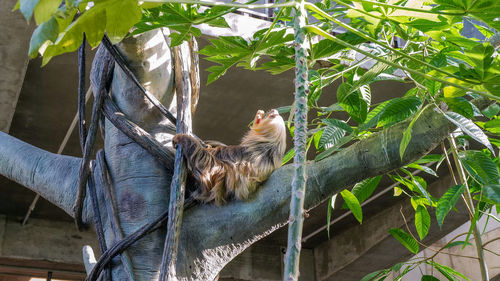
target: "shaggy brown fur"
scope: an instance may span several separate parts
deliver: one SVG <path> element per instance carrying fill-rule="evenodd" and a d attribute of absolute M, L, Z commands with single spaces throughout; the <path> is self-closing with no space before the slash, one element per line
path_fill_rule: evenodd
<path fill-rule="evenodd" d="M 261 183 L 266 180 L 275 169 L 281 166 L 281 162 L 286 148 L 286 133 L 284 121 L 277 111 L 273 109 L 266 114 L 261 110 L 257 111 L 253 124 L 242 140 L 241 144 L 228 146 L 223 145 L 203 147 L 197 139 L 185 134 L 179 134 L 173 137 L 174 147 L 180 145 L 188 164 L 188 169 L 196 180 L 197 190 L 191 195 L 196 199 L 205 203 L 214 201 L 219 205 L 234 197 L 241 200 L 246 199 L 257 187 Z"/>

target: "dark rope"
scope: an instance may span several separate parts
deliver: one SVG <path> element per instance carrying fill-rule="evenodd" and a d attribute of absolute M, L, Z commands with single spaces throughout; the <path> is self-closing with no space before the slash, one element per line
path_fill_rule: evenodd
<path fill-rule="evenodd" d="M 73 208 L 75 215 L 75 221 L 78 229 L 81 230 L 83 227 L 82 215 L 83 203 L 86 192 L 86 184 L 89 173 L 90 156 L 95 144 L 98 122 L 100 118 L 102 105 L 106 94 L 106 80 L 112 75 L 108 74 L 111 73 L 109 67 L 113 65 L 110 63 L 104 65 L 103 72 L 107 74 L 102 76 L 100 81 L 98 93 L 94 93 L 95 95 L 93 107 L 92 111 L 91 124 L 90 123 L 88 134 L 85 141 L 83 156 L 79 171 L 78 188 L 75 203 Z"/>
<path fill-rule="evenodd" d="M 142 92 L 146 96 L 150 102 L 154 104 L 164 116 L 172 122 L 172 124 L 176 124 L 176 118 L 148 91 L 144 88 L 130 69 L 127 64 L 123 56 L 111 42 L 106 34 L 102 40 L 103 44 L 113 57 L 120 67 L 126 74 Z"/>
<path fill-rule="evenodd" d="M 78 64 L 79 76 L 78 83 L 79 81 L 78 90 L 78 107 L 79 129 L 79 140 L 81 148 L 83 154 L 85 150 L 86 141 L 88 136 L 85 124 L 85 103 L 86 75 L 85 51 L 86 39 L 85 34 L 83 34 L 83 39 L 78 51 Z M 96 192 L 93 169 L 94 165 L 90 161 L 89 166 L 90 171 L 85 184 L 88 184 L 89 193 L 91 200 L 92 207 L 94 215 L 94 222 L 97 236 L 101 252 L 105 252 L 107 249 L 101 217 L 99 207 L 98 200 Z M 111 271 L 107 265 L 103 278 L 110 281 L 112 280 Z"/>
<path fill-rule="evenodd" d="M 168 218 L 168 208 L 158 218 L 151 222 L 143 226 L 122 240 L 114 244 L 113 246 L 103 253 L 92 269 L 91 273 L 87 276 L 86 281 L 96 281 L 99 275 L 103 269 L 116 255 L 120 254 L 129 247 L 137 241 L 146 235 L 154 231 L 160 227 L 165 223 Z M 185 200 L 184 208 L 184 212 L 189 209 L 196 205 L 196 201 L 191 197 L 190 197 Z"/>
<path fill-rule="evenodd" d="M 101 252 L 105 252 L 107 249 L 102 222 L 96 190 L 93 171 L 91 171 L 88 178 L 88 188 L 94 215 L 94 222 L 97 236 Z M 112 281 L 111 271 L 109 267 L 110 266 L 106 266 L 105 275 L 107 280 Z M 95 167 L 95 165 L 91 165 L 91 170 Z M 94 161 L 90 162 L 93 163 Z"/>
<path fill-rule="evenodd" d="M 87 136 L 87 132 L 85 122 L 85 101 L 86 81 L 86 77 L 85 54 L 85 50 L 86 38 L 84 33 L 82 43 L 78 50 L 78 68 L 79 72 L 78 99 L 78 107 L 79 129 L 79 137 L 81 149 L 83 154 L 85 142 Z"/>
<path fill-rule="evenodd" d="M 134 123 L 126 118 L 123 113 L 120 112 L 118 108 L 108 95 L 106 95 L 103 106 L 103 112 L 106 117 L 111 123 L 128 137 L 134 141 L 156 158 L 164 167 L 171 170 L 173 166 L 174 157 L 172 152 L 168 150 L 152 137 L 150 134 Z"/>
<path fill-rule="evenodd" d="M 110 179 L 109 169 L 106 162 L 104 152 L 102 149 L 97 152 L 97 161 L 99 164 L 99 174 L 102 181 L 100 186 L 103 193 L 107 216 L 116 241 L 122 240 L 124 235 L 121 228 L 119 218 L 117 214 L 118 212 L 116 204 L 115 191 L 111 180 Z M 129 281 L 135 281 L 133 269 L 130 257 L 127 252 L 123 252 L 120 256 L 120 258 Z M 105 250 L 100 251 L 105 253 Z"/>
<path fill-rule="evenodd" d="M 80 142 L 83 152 L 83 157 L 80 169 L 77 197 L 74 208 L 77 225 L 80 229 L 82 225 L 82 208 L 85 195 L 85 188 L 88 179 L 89 191 L 94 212 L 94 221 L 101 250 L 103 253 L 87 277 L 86 281 L 97 281 L 104 268 L 108 271 L 103 277 L 111 278 L 109 264 L 116 255 L 121 254 L 131 245 L 141 238 L 157 229 L 166 222 L 169 213 L 168 209 L 155 220 L 145 225 L 130 235 L 117 242 L 110 248 L 106 250 L 103 230 L 93 175 L 90 169 L 90 157 L 95 141 L 97 124 L 103 125 L 103 115 L 116 127 L 146 150 L 168 169 L 173 169 L 173 153 L 168 150 L 148 133 L 125 117 L 107 94 L 112 80 L 112 75 L 115 61 L 133 81 L 146 96 L 171 122 L 176 123 L 176 118 L 153 96 L 141 85 L 126 64 L 125 59 L 111 43 L 106 36 L 103 42 L 112 58 L 107 58 L 108 60 L 100 70 L 101 76 L 94 90 L 98 89 L 93 104 L 91 124 L 87 135 L 84 121 L 85 99 L 83 93 L 85 89 L 84 41 L 79 51 L 79 100 Z M 194 198 L 190 197 L 185 202 L 182 210 L 187 210 L 196 204 Z M 102 173 L 110 173 L 104 164 Z M 174 131 L 175 127 L 171 125 L 170 129 Z M 120 226 L 115 224 L 115 228 Z"/>

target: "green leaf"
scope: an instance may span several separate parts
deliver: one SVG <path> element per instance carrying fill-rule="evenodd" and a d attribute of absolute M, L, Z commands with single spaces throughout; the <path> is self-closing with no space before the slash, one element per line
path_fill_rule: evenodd
<path fill-rule="evenodd" d="M 386 107 L 394 101 L 395 100 L 391 99 L 382 103 L 369 112 L 364 123 L 360 125 L 360 130 L 365 130 L 374 127 L 377 123 L 381 115 L 384 111 Z"/>
<path fill-rule="evenodd" d="M 417 169 L 427 173 L 436 177 L 438 177 L 438 176 L 435 171 L 430 168 L 426 166 L 422 166 L 418 164 L 414 163 L 412 163 L 408 165 L 405 167 Z"/>
<path fill-rule="evenodd" d="M 345 136 L 339 139 L 336 144 L 322 152 L 316 156 L 315 161 L 319 161 L 322 160 L 327 157 L 339 150 L 341 146 L 347 143 L 352 140 L 354 139 L 353 135 L 347 135 L 349 136 Z"/>
<path fill-rule="evenodd" d="M 415 97 L 407 97 L 405 98 L 396 98 L 385 107 L 383 113 L 381 114 L 377 123 L 377 127 L 384 127 L 389 126 L 398 122 L 402 121 L 411 116 L 419 109 L 422 104 L 422 102 L 419 98 Z"/>
<path fill-rule="evenodd" d="M 377 76 L 378 76 L 388 69 L 389 69 L 389 65 L 383 64 L 385 63 L 378 62 L 373 66 L 357 80 L 355 80 L 350 90 L 352 92 L 353 92 L 359 89 L 363 86 L 366 86 L 372 82 L 374 82 Z"/>
<path fill-rule="evenodd" d="M 351 191 L 351 192 L 357 199 L 359 203 L 361 203 L 368 199 L 374 191 L 380 182 L 382 176 L 376 176 L 378 177 L 369 178 L 362 181 L 356 184 Z M 342 208 L 347 208 L 347 206 L 345 202 Z"/>
<path fill-rule="evenodd" d="M 422 19 L 417 19 L 405 24 L 406 25 L 407 25 L 417 29 L 424 32 L 440 30 L 445 29 L 449 27 L 449 24 L 445 21 L 438 22 Z"/>
<path fill-rule="evenodd" d="M 34 12 L 35 22 L 36 20 L 37 25 L 39 25 L 51 19 L 54 14 L 58 9 L 62 1 L 63 0 L 39 0 L 39 4 L 35 7 Z"/>
<path fill-rule="evenodd" d="M 413 118 L 408 127 L 403 133 L 403 137 L 400 143 L 399 151 L 400 153 L 400 158 L 403 159 L 404 153 L 409 143 L 410 143 L 411 137 L 412 128 L 414 124 L 419 117 L 421 115 L 425 108 L 421 109 L 419 111 L 414 118 Z"/>
<path fill-rule="evenodd" d="M 426 164 L 428 163 L 441 161 L 444 157 L 444 155 L 436 154 L 428 154 L 423 157 L 413 163 L 420 164 Z"/>
<path fill-rule="evenodd" d="M 345 130 L 342 129 L 335 126 L 330 126 L 330 125 L 326 127 L 325 127 L 319 141 L 319 147 L 323 149 L 327 149 L 336 145 L 341 138 L 345 136 Z"/>
<path fill-rule="evenodd" d="M 12 12 L 16 11 L 16 10 L 20 9 L 20 0 L 17 0 L 17 1 L 12 10 Z"/>
<path fill-rule="evenodd" d="M 294 148 L 293 148 L 289 150 L 284 156 L 282 160 L 282 165 L 286 164 L 288 162 L 294 157 L 295 153 L 295 152 Z"/>
<path fill-rule="evenodd" d="M 329 118 L 330 119 L 322 119 L 322 123 L 323 122 L 328 125 L 326 126 L 331 126 L 339 128 L 347 132 L 348 133 L 352 133 L 353 131 L 352 127 L 347 124 L 346 122 L 342 120 Z"/>
<path fill-rule="evenodd" d="M 437 204 L 436 211 L 436 218 L 439 226 L 442 227 L 444 219 L 448 213 L 455 205 L 460 197 L 463 193 L 465 189 L 465 185 L 455 185 L 447 190 L 439 200 Z"/>
<path fill-rule="evenodd" d="M 94 6 L 86 11 L 65 29 L 64 31 L 60 30 L 60 35 L 54 44 L 48 46 L 43 55 L 44 56 L 42 64 L 45 65 L 52 57 L 60 54 L 77 50 L 81 43 L 84 32 L 88 42 L 91 47 L 96 47 L 100 42 L 105 32 L 113 44 L 118 42 L 128 33 L 130 29 L 141 17 L 141 11 L 138 6 L 138 2 L 134 0 L 106 0 L 108 1 L 96 2 Z"/>
<path fill-rule="evenodd" d="M 362 281 L 371 281 L 382 277 L 387 275 L 386 271 L 384 270 L 380 270 L 373 272 L 366 275 L 360 280 Z"/>
<path fill-rule="evenodd" d="M 53 18 L 48 21 L 43 23 L 36 28 L 33 33 L 30 41 L 29 52 L 29 57 L 34 58 L 38 55 L 38 50 L 48 41 L 52 42 L 56 41 L 59 33 L 59 27 L 56 19 Z"/>
<path fill-rule="evenodd" d="M 457 113 L 462 115 L 467 118 L 473 118 L 474 116 L 474 111 L 472 106 L 470 102 L 464 98 L 462 97 L 458 97 L 456 98 L 445 98 L 445 101 L 449 108 L 453 111 Z"/>
<path fill-rule="evenodd" d="M 485 123 L 484 122 L 483 128 L 488 131 L 496 134 L 500 134 L 500 119 L 494 119 L 489 121 Z"/>
<path fill-rule="evenodd" d="M 340 193 L 348 207 L 359 222 L 360 223 L 362 223 L 362 212 L 360 204 L 358 200 L 351 192 L 347 190 L 344 190 L 340 192 Z"/>
<path fill-rule="evenodd" d="M 433 276 L 429 275 L 422 275 L 421 281 L 439 281 L 439 279 Z"/>
<path fill-rule="evenodd" d="M 459 114 L 454 112 L 446 112 L 444 116 L 450 121 L 460 128 L 463 132 L 471 137 L 480 143 L 486 146 L 494 154 L 495 154 L 492 146 L 487 137 L 481 129 L 470 120 Z"/>
<path fill-rule="evenodd" d="M 320 59 L 332 56 L 342 50 L 346 49 L 346 47 L 329 40 L 322 40 L 317 43 L 313 45 L 312 51 L 315 55 L 315 59 Z M 357 35 L 350 32 L 347 32 L 336 35 L 337 38 L 353 45 L 357 45 L 366 42 L 366 39 L 362 38 Z"/>
<path fill-rule="evenodd" d="M 38 4 L 40 0 L 20 0 L 20 10 L 28 22 L 29 22 L 33 14 L 35 8 Z"/>
<path fill-rule="evenodd" d="M 415 226 L 418 234 L 420 238 L 420 240 L 423 240 L 427 235 L 429 230 L 430 224 L 430 216 L 425 206 L 419 205 L 416 210 L 415 215 Z"/>
<path fill-rule="evenodd" d="M 494 52 L 494 48 L 488 43 L 479 43 L 474 47 L 470 50 L 465 48 L 465 53 L 470 59 L 473 64 L 472 66 L 482 80 L 485 78 L 485 73 L 491 65 L 493 61 L 492 55 Z"/>
<path fill-rule="evenodd" d="M 351 91 L 351 85 L 347 82 L 340 85 L 337 90 L 337 99 L 339 103 L 344 109 L 356 122 L 360 124 L 366 119 L 367 113 L 367 104 L 365 100 L 360 95 L 359 91 Z"/>
<path fill-rule="evenodd" d="M 487 155 L 481 151 L 477 151 L 469 150 L 470 151 L 460 152 L 460 159 L 469 174 L 473 177 L 479 182 L 483 184 L 494 184 L 498 183 L 500 179 L 500 175 L 496 163 Z"/>
<path fill-rule="evenodd" d="M 335 200 L 337 195 L 333 195 L 333 196 L 329 198 L 327 210 L 327 233 L 328 239 L 330 239 L 331 215 L 334 206 Z"/>
<path fill-rule="evenodd" d="M 500 111 L 500 106 L 496 103 L 493 104 L 489 106 L 485 109 L 481 111 L 484 115 L 485 116 L 490 119 L 497 115 Z"/>
<path fill-rule="evenodd" d="M 472 246 L 472 244 L 468 242 L 464 241 L 456 241 L 452 242 L 445 246 L 444 249 L 453 247 L 458 246 Z"/>
<path fill-rule="evenodd" d="M 493 201 L 497 204 L 500 204 L 500 184 L 489 184 L 483 186 L 483 196 L 484 196 Z"/>
<path fill-rule="evenodd" d="M 84 13 L 74 22 L 68 26 L 65 31 L 61 33 L 56 41 L 53 45 L 49 45 L 43 53 L 43 59 L 42 66 L 49 62 L 52 57 L 63 53 L 75 51 L 81 44 L 84 32 L 89 43 L 98 44 L 104 35 L 104 31 L 106 23 L 106 16 L 105 9 L 96 9 L 94 7 Z M 94 47 L 97 45 L 90 45 Z"/>
<path fill-rule="evenodd" d="M 403 230 L 398 228 L 390 228 L 389 233 L 395 238 L 412 253 L 417 254 L 419 251 L 419 246 L 417 241 L 410 235 Z"/>
<path fill-rule="evenodd" d="M 469 281 L 471 280 L 464 275 L 447 266 L 431 261 L 426 261 L 426 262 L 434 267 L 447 278 L 452 281 L 454 281 L 456 280 L 455 276 L 462 278 L 465 280 Z"/>

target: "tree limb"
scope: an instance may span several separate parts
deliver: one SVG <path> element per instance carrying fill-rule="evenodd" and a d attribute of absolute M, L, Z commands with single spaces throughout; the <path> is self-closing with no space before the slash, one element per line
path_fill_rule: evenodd
<path fill-rule="evenodd" d="M 0 131 L 0 174 L 32 190 L 63 210 L 74 218 L 74 214 L 72 207 L 76 197 L 78 174 L 81 158 L 54 154 L 33 146 L 4 133 Z"/>
<path fill-rule="evenodd" d="M 181 280 L 212 280 L 223 267 L 233 258 L 254 242 L 264 237 L 287 222 L 292 178 L 294 170 L 293 165 L 287 165 L 274 172 L 270 178 L 256 194 L 246 202 L 236 201 L 230 202 L 222 208 L 211 205 L 206 205 L 186 211 L 183 223 L 177 268 L 177 272 Z M 404 130 L 408 127 L 408 122 L 403 122 L 369 137 L 322 161 L 310 163 L 307 168 L 308 177 L 305 202 L 305 208 L 309 210 L 339 191 L 364 179 L 388 172 L 423 156 L 437 146 L 455 127 L 431 107 L 424 111 L 413 127 L 412 140 L 408 146 L 402 161 L 399 155 L 399 146 Z"/>

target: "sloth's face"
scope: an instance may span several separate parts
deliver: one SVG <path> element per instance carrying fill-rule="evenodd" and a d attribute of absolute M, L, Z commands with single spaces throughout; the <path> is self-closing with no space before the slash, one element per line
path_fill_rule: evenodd
<path fill-rule="evenodd" d="M 254 122 L 252 129 L 258 133 L 271 137 L 271 135 L 278 135 L 285 134 L 285 125 L 282 117 L 281 117 L 276 109 L 272 109 L 266 113 L 262 110 L 258 110 L 255 117 Z"/>

